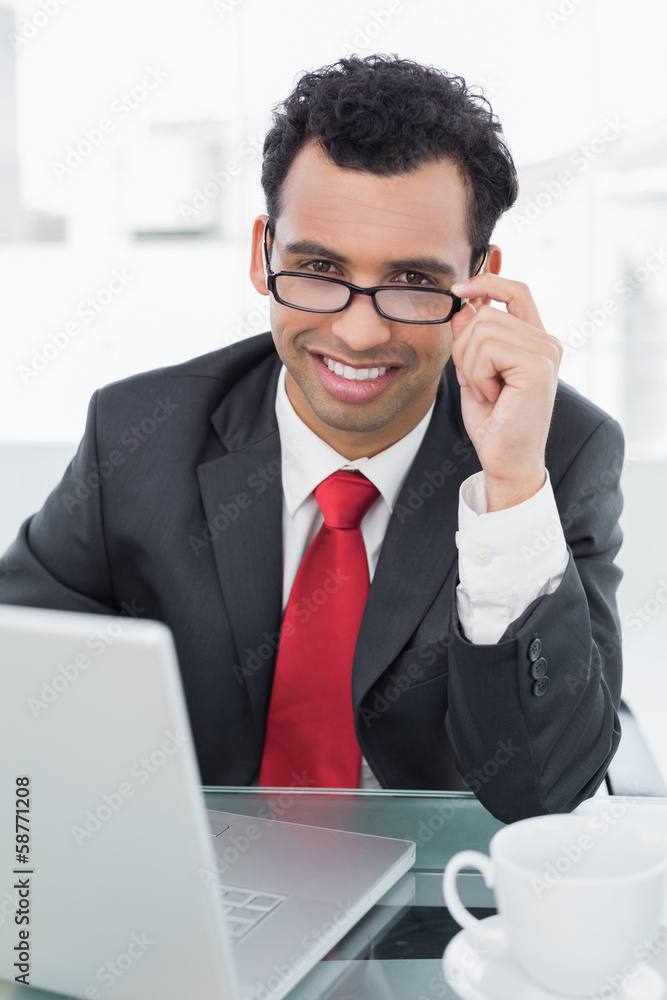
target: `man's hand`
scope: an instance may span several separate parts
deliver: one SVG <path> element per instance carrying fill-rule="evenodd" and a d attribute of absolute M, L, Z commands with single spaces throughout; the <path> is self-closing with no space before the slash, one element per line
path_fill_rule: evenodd
<path fill-rule="evenodd" d="M 451 287 L 455 294 L 484 301 L 476 310 L 470 302 L 450 320 L 454 340 L 452 354 L 460 384 L 463 420 L 484 470 L 489 512 L 520 504 L 535 494 L 546 482 L 545 448 L 557 385 L 559 364 L 563 353 L 560 342 L 545 331 L 529 289 L 524 284 L 486 272 Z M 506 303 L 507 313 L 491 305 L 491 301 Z"/>

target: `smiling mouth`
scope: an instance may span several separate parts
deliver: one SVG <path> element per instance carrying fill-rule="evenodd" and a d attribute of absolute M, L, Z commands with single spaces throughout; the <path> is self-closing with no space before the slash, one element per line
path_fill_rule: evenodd
<path fill-rule="evenodd" d="M 324 364 L 335 374 L 350 381 L 355 381 L 359 382 L 368 381 L 372 381 L 384 375 L 387 371 L 391 370 L 391 366 L 364 368 L 356 368 L 352 366 L 346 365 L 322 355 L 321 357 Z"/>

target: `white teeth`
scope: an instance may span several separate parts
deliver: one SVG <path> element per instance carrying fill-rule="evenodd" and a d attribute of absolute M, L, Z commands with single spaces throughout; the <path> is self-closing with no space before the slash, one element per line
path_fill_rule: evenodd
<path fill-rule="evenodd" d="M 356 369 L 350 366 L 345 366 L 339 362 L 335 362 L 323 356 L 322 360 L 332 372 L 348 380 L 364 381 L 371 380 L 383 375 L 388 371 L 390 366 L 375 368 Z"/>

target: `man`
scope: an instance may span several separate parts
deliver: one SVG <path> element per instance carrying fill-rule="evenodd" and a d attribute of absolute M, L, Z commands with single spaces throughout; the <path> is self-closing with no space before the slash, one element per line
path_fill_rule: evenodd
<path fill-rule="evenodd" d="M 261 294 L 270 295 L 272 332 L 181 365 L 136 376 L 96 392 L 78 454 L 42 510 L 24 524 L 5 561 L 15 569 L 0 585 L 0 601 L 97 612 L 139 614 L 166 622 L 174 633 L 204 783 L 211 784 L 320 784 L 470 789 L 505 822 L 538 813 L 571 809 L 599 786 L 619 740 L 620 642 L 614 595 L 620 574 L 612 562 L 620 544 L 618 471 L 623 439 L 615 421 L 558 381 L 560 343 L 545 331 L 527 286 L 500 276 L 501 252 L 490 240 L 495 221 L 517 198 L 516 173 L 496 119 L 461 79 L 396 57 L 350 58 L 303 77 L 276 116 L 265 143 L 262 180 L 269 210 L 254 221 L 250 280 Z"/>

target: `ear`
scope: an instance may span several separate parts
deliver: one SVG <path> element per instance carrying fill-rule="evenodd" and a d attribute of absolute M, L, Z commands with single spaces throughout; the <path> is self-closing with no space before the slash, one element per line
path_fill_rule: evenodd
<path fill-rule="evenodd" d="M 257 217 L 254 222 L 252 232 L 252 244 L 250 270 L 250 278 L 253 285 L 258 292 L 263 295 L 269 294 L 266 284 L 263 249 L 263 238 L 265 225 L 269 215 L 263 214 Z"/>
<path fill-rule="evenodd" d="M 499 274 L 501 269 L 502 261 L 502 252 L 498 245 L 490 245 L 484 268 L 482 273 L 486 273 Z M 476 310 L 482 305 L 491 303 L 492 299 L 488 297 L 480 297 L 469 300 Z"/>

